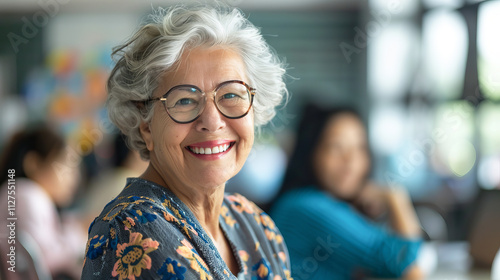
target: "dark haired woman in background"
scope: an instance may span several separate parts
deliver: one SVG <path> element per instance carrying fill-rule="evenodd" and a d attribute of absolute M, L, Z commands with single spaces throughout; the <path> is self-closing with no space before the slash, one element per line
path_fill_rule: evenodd
<path fill-rule="evenodd" d="M 12 217 L 7 210 L 10 204 L 15 218 L 15 243 L 7 241 L 11 234 L 9 228 L 4 225 L 0 227 L 0 241 L 2 248 L 2 256 L 6 246 L 14 246 L 18 248 L 22 245 L 27 249 L 36 266 L 40 269 L 38 275 L 43 274 L 44 271 L 56 279 L 75 279 L 79 278 L 85 239 L 85 230 L 76 219 L 70 219 L 60 215 L 57 208 L 67 206 L 71 201 L 79 179 L 79 171 L 74 162 L 68 160 L 68 152 L 64 139 L 47 126 L 38 126 L 37 128 L 18 132 L 10 140 L 4 148 L 0 164 L 1 175 L 0 180 L 0 199 L 1 218 L 3 222 L 8 222 L 7 218 Z M 7 279 L 22 279 L 24 276 L 7 271 L 8 275 Z M 17 271 L 27 264 L 18 256 Z M 8 185 L 8 174 L 12 174 L 12 179 Z M 13 200 L 15 204 L 7 203 Z"/>
<path fill-rule="evenodd" d="M 306 109 L 299 128 L 297 143 L 286 173 L 281 193 L 271 211 L 271 215 L 281 230 L 289 249 L 294 279 L 363 279 L 367 276 L 419 278 L 421 273 L 415 262 L 420 246 L 420 226 L 408 195 L 399 188 L 381 188 L 369 183 L 367 179 L 370 168 L 370 156 L 367 140 L 366 129 L 360 117 L 355 111 L 348 109 L 324 110 L 310 104 Z M 376 224 L 371 220 L 383 212 L 387 212 L 392 229 L 386 230 Z"/>

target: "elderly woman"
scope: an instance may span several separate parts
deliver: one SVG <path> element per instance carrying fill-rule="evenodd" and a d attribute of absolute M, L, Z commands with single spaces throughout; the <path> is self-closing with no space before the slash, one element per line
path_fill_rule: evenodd
<path fill-rule="evenodd" d="M 236 9 L 221 7 L 190 7 L 176 6 L 153 16 L 153 22 L 144 26 L 127 42 L 115 50 L 114 54 L 119 58 L 108 82 L 108 108 L 111 119 L 129 139 L 130 146 L 139 151 L 142 157 L 150 160 L 149 168 L 138 178 L 129 178 L 123 191 L 107 205 L 90 227 L 82 279 L 85 279 L 210 279 L 291 279 L 287 250 L 282 237 L 271 219 L 251 202 L 238 194 L 230 195 L 224 193 L 225 183 L 241 169 L 254 143 L 254 128 L 267 122 L 275 115 L 274 109 L 287 93 L 283 79 L 284 69 L 263 39 L 259 31 Z"/>

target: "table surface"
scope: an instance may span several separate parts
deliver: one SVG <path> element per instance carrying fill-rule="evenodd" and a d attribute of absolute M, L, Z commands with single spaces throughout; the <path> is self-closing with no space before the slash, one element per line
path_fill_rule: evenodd
<path fill-rule="evenodd" d="M 419 262 L 419 266 L 426 267 L 428 275 L 424 280 L 491 280 L 491 271 L 488 269 L 480 269 L 472 267 L 472 261 L 469 255 L 469 245 L 465 242 L 448 242 L 444 243 L 434 242 L 429 243 L 425 243 L 421 251 L 421 257 L 424 257 Z M 371 278 L 369 280 L 380 280 L 380 278 L 375 279 Z M 425 248 L 426 253 L 422 254 Z"/>
<path fill-rule="evenodd" d="M 469 245 L 465 242 L 450 242 L 448 243 L 434 244 L 437 255 L 437 268 L 425 279 L 430 280 L 491 280 L 491 271 L 488 269 L 481 269 L 472 267 L 472 261 L 469 255 Z"/>
<path fill-rule="evenodd" d="M 428 280 L 491 280 L 491 275 L 490 271 L 484 270 L 477 270 L 473 269 L 468 271 L 462 271 L 438 268 L 433 274 L 426 278 Z"/>

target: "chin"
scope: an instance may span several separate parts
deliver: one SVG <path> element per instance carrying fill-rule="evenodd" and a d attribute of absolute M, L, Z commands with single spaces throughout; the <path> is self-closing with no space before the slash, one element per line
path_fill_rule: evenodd
<path fill-rule="evenodd" d="M 338 187 L 340 186 L 334 186 L 336 187 L 331 187 L 329 188 L 330 192 L 334 194 L 334 196 L 342 200 L 346 200 L 347 201 L 351 200 L 355 198 L 358 192 L 358 191 L 356 187 L 346 186 Z"/>
<path fill-rule="evenodd" d="M 344 196 L 344 200 L 351 201 L 357 199 L 361 191 L 361 187 L 360 185 L 356 185 L 348 188 L 349 190 L 345 192 Z"/>
<path fill-rule="evenodd" d="M 223 174 L 226 172 L 209 172 L 209 174 L 201 175 L 198 179 L 198 184 L 203 187 L 201 188 L 207 189 L 216 188 L 226 184 L 227 181 L 233 177 L 234 177 L 234 175 L 230 176 L 229 174 Z"/>

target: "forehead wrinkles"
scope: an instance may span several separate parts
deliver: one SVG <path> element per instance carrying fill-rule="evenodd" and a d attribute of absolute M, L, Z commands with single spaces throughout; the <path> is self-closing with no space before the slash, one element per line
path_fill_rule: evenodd
<path fill-rule="evenodd" d="M 221 83 L 228 80 L 242 80 L 248 83 L 245 71 L 245 64 L 239 53 L 229 48 L 200 48 L 194 49 L 189 49 L 183 52 L 178 62 L 167 71 L 163 76 L 162 86 L 163 94 L 174 86 L 181 84 L 191 84 L 199 87 L 203 92 L 208 92 L 212 91 Z"/>

